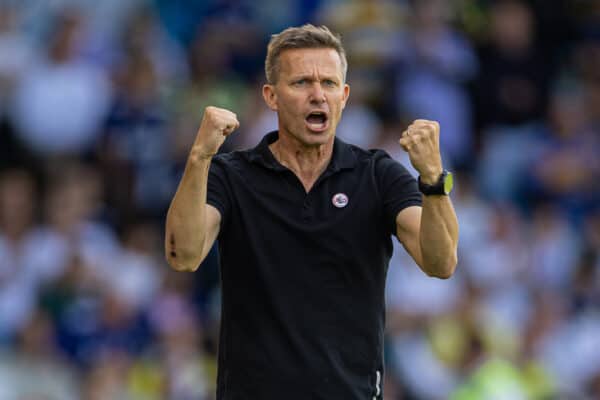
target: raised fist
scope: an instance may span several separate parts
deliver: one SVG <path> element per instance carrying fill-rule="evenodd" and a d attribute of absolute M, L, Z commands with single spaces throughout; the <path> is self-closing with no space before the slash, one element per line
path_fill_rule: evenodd
<path fill-rule="evenodd" d="M 211 106 L 207 106 L 205 110 L 200 127 L 199 127 L 193 148 L 193 153 L 197 156 L 203 158 L 210 157 L 217 153 L 227 136 L 239 127 L 239 122 L 235 113 L 228 110 Z"/>
<path fill-rule="evenodd" d="M 423 182 L 427 184 L 432 184 L 436 182 L 443 170 L 439 144 L 440 127 L 438 122 L 420 119 L 417 119 L 403 132 L 399 142 L 402 147 L 408 154 L 412 165 L 419 173 Z"/>

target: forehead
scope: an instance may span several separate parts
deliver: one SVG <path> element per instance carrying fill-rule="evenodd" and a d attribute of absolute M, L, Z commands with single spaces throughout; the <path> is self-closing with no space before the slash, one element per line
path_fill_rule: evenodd
<path fill-rule="evenodd" d="M 305 49 L 286 49 L 280 55 L 280 75 L 301 75 L 319 73 L 319 74 L 336 75 L 343 76 L 341 60 L 339 55 L 335 49 L 329 48 L 307 48 Z"/>

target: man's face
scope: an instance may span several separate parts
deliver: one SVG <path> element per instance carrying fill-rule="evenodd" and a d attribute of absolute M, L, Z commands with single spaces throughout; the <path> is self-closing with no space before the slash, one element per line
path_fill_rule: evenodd
<path fill-rule="evenodd" d="M 280 135 L 288 135 L 304 146 L 318 146 L 332 141 L 349 94 L 349 86 L 343 82 L 343 72 L 341 60 L 336 50 L 327 48 L 284 50 L 280 55 L 279 62 L 279 77 L 277 83 L 273 85 L 266 84 L 263 88 L 263 95 L 268 106 L 278 113 Z"/>

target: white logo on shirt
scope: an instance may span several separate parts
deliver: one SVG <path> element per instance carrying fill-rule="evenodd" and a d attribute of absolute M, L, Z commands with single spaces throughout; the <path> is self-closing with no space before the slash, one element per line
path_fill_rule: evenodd
<path fill-rule="evenodd" d="M 340 208 L 346 207 L 349 201 L 349 200 L 347 195 L 343 193 L 336 193 L 332 198 L 332 202 L 335 207 Z"/>

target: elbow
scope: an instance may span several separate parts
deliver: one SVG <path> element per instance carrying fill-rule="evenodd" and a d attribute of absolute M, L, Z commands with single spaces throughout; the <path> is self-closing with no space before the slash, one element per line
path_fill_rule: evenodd
<path fill-rule="evenodd" d="M 185 247 L 180 244 L 176 245 L 175 236 L 167 230 L 166 235 L 166 239 L 164 244 L 165 258 L 168 264 L 173 270 L 181 272 L 193 272 L 198 269 L 204 257 L 203 255 L 198 253 L 195 248 Z"/>
<path fill-rule="evenodd" d="M 445 269 L 438 271 L 434 272 L 436 273 L 431 273 L 429 276 L 444 280 L 448 279 L 453 275 L 454 271 L 454 269 L 452 268 L 447 268 L 449 269 Z"/>
<path fill-rule="evenodd" d="M 192 272 L 196 271 L 199 267 L 202 260 L 197 261 L 193 259 L 185 259 L 179 256 L 173 252 L 167 252 L 166 259 L 169 266 L 174 270 L 180 272 Z"/>
<path fill-rule="evenodd" d="M 430 268 L 426 269 L 427 276 L 434 277 L 440 279 L 449 279 L 454 273 L 456 269 L 457 263 L 457 257 L 455 254 L 454 256 L 442 263 L 442 262 L 437 265 L 430 266 Z"/>

